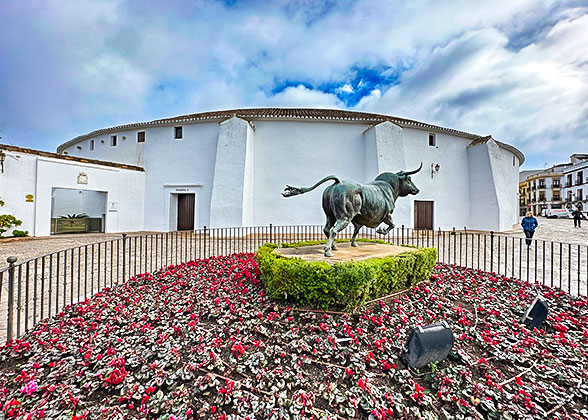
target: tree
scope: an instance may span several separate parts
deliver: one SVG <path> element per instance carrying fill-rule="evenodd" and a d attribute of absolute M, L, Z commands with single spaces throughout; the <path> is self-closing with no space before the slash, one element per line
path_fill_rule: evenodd
<path fill-rule="evenodd" d="M 0 216 L 0 236 L 10 228 L 20 226 L 23 222 L 15 217 L 15 216 L 7 214 L 3 214 L 1 215 Z M 5 203 L 0 197 L 0 207 L 5 205 Z"/>

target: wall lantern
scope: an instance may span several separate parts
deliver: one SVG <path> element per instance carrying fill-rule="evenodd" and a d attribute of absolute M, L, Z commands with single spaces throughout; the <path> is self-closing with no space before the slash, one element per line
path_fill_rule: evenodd
<path fill-rule="evenodd" d="M 548 308 L 547 303 L 544 297 L 539 294 L 534 300 L 528 308 L 521 320 L 521 321 L 528 329 L 532 330 L 535 328 L 540 328 L 541 325 L 546 318 L 548 313 Z"/>
<path fill-rule="evenodd" d="M 440 164 L 436 163 L 432 163 L 431 166 L 431 177 L 433 178 L 434 175 L 438 173 L 439 173 L 440 169 Z"/>
<path fill-rule="evenodd" d="M 454 336 L 451 330 L 445 321 L 424 327 L 420 326 L 413 328 L 404 347 L 401 355 L 401 359 L 406 366 L 410 368 L 421 368 L 432 362 L 444 360 L 452 349 L 454 342 Z"/>
<path fill-rule="evenodd" d="M 0 149 L 0 159 L 1 173 L 4 173 L 4 163 L 6 158 L 6 154 L 2 151 Z"/>

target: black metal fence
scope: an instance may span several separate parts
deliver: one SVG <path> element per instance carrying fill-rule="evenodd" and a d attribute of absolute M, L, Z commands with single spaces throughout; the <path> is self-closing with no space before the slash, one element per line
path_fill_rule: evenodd
<path fill-rule="evenodd" d="M 92 296 L 104 289 L 121 283 L 126 279 L 139 273 L 153 272 L 163 267 L 195 259 L 241 252 L 255 252 L 260 245 L 269 242 L 325 241 L 321 225 L 297 226 L 269 226 L 203 229 L 193 231 L 159 233 L 136 236 L 123 234 L 120 238 L 58 251 L 24 261 L 9 257 L 8 266 L 0 270 L 0 319 L 8 321 L 0 327 L 0 339 L 19 337 L 41 319 L 53 316 L 67 306 Z M 559 288 L 576 295 L 587 295 L 588 273 L 588 245 L 534 240 L 529 248 L 523 238 L 488 232 L 473 232 L 466 229 L 448 231 L 418 230 L 400 227 L 391 230 L 386 236 L 377 235 L 373 229 L 363 229 L 357 237 L 372 239 L 380 239 L 392 244 L 437 248 L 439 262 L 458 265 Z M 349 228 L 336 235 L 342 239 L 349 239 L 353 231 Z"/>

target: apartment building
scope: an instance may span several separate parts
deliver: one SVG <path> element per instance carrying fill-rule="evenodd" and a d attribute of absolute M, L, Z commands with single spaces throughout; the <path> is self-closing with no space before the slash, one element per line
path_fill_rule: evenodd
<path fill-rule="evenodd" d="M 521 216 L 530 211 L 536 215 L 541 214 L 542 210 L 553 209 L 560 209 L 564 204 L 562 200 L 562 188 L 563 168 L 566 164 L 558 165 L 543 170 L 521 171 L 519 186 L 519 208 Z"/>
<path fill-rule="evenodd" d="M 570 208 L 573 206 L 583 210 L 587 202 L 588 185 L 588 154 L 575 154 L 570 157 L 570 162 L 565 168 L 563 172 L 563 177 L 564 185 L 562 189 L 562 196 L 565 200 L 565 205 Z"/>

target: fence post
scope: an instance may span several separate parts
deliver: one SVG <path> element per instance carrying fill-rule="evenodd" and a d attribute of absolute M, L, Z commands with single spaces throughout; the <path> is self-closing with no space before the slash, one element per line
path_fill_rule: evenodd
<path fill-rule="evenodd" d="M 12 334 L 14 315 L 14 274 L 15 268 L 14 264 L 17 260 L 18 257 L 10 256 L 6 259 L 9 264 L 8 273 L 8 307 L 7 330 L 7 339 L 9 342 L 12 338 Z"/>
<path fill-rule="evenodd" d="M 493 257 L 494 253 L 493 251 L 494 235 L 494 231 L 490 231 L 490 247 L 491 245 L 490 254 L 490 272 L 493 272 Z"/>
<path fill-rule="evenodd" d="M 269 243 L 273 243 L 272 236 L 273 238 L 272 231 L 273 226 L 271 222 L 269 225 Z"/>
<path fill-rule="evenodd" d="M 122 281 L 124 282 L 126 278 L 126 242 L 127 234 L 123 232 L 122 237 Z"/>
<path fill-rule="evenodd" d="M 401 241 L 401 245 L 405 245 L 404 240 L 404 231 L 405 227 L 406 226 L 402 225 L 402 234 L 401 239 L 402 237 Z"/>
<path fill-rule="evenodd" d="M 201 258 L 205 259 L 207 258 L 206 255 L 206 243 L 207 227 L 205 226 L 203 226 L 203 246 L 204 250 L 203 257 Z"/>

